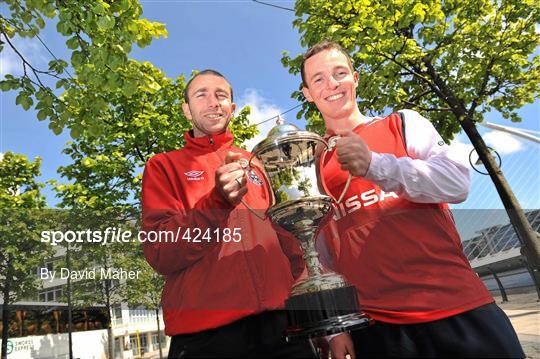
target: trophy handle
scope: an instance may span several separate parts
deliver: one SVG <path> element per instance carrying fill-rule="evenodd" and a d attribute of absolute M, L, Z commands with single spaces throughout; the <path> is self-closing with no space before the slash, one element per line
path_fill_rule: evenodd
<path fill-rule="evenodd" d="M 263 176 L 265 183 L 266 181 L 268 191 L 270 195 L 270 207 L 272 207 L 276 202 L 274 194 L 271 187 L 270 181 L 264 169 L 260 169 L 260 172 Z M 242 197 L 241 202 L 251 213 L 257 217 L 262 220 L 266 220 L 268 217 L 268 210 L 266 210 L 264 216 L 259 215 L 252 207 L 245 202 Z M 252 161 L 254 156 L 253 153 L 247 163 L 242 163 L 242 167 L 247 170 L 255 168 L 259 168 L 256 166 L 252 166 Z"/>
<path fill-rule="evenodd" d="M 334 198 L 325 183 L 323 176 L 320 176 L 322 186 L 325 192 L 339 205 L 342 201 L 344 196 L 348 190 L 353 176 L 349 173 L 345 186 L 341 194 L 338 199 Z M 337 141 L 341 137 L 337 135 L 329 138 L 328 141 L 323 141 L 326 146 L 326 149 L 324 149 L 319 161 L 319 172 L 322 167 L 321 164 L 324 163 L 327 153 L 333 151 Z"/>

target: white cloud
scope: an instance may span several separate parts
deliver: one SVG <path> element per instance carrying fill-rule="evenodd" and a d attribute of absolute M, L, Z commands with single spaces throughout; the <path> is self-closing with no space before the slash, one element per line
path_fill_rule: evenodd
<path fill-rule="evenodd" d="M 248 118 L 252 124 L 258 123 L 280 114 L 284 110 L 279 107 L 271 103 L 267 99 L 260 95 L 256 89 L 247 89 L 242 95 L 237 103 L 239 110 L 245 106 L 251 106 L 251 112 Z M 262 124 L 258 128 L 259 134 L 253 138 L 245 142 L 248 150 L 251 150 L 254 146 L 267 137 L 268 131 L 276 125 L 275 118 Z"/>
<path fill-rule="evenodd" d="M 490 131 L 482 136 L 487 145 L 491 147 L 497 151 L 501 155 L 506 155 L 521 151 L 525 149 L 525 147 L 519 139 L 512 135 L 504 132 L 496 131 Z"/>
<path fill-rule="evenodd" d="M 0 76 L 3 78 L 6 74 L 10 74 L 17 75 L 22 73 L 22 68 L 21 64 L 15 54 L 11 50 L 4 46 L 4 50 L 0 54 Z"/>
<path fill-rule="evenodd" d="M 467 165 L 470 169 L 469 158 L 470 154 L 474 147 L 469 143 L 463 142 L 460 135 L 453 140 L 450 145 L 449 154 L 450 158 L 461 163 Z M 475 151 L 471 156 L 471 160 L 473 164 L 479 158 Z"/>
<path fill-rule="evenodd" d="M 14 46 L 31 65 L 41 70 L 48 70 L 48 61 L 50 60 L 46 55 L 44 47 L 35 39 L 21 38 L 16 36 L 16 37 L 9 39 Z M 21 75 L 23 72 L 22 60 L 20 58 L 6 42 L 2 51 L 0 54 L 0 77 L 2 78 L 7 74 L 11 74 L 15 76 Z M 5 38 L 1 40 L 5 42 Z"/>

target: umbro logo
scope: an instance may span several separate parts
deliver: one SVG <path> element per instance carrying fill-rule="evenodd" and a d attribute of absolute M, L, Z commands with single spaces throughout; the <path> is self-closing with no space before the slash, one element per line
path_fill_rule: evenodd
<path fill-rule="evenodd" d="M 183 173 L 186 175 L 188 181 L 195 181 L 204 180 L 204 175 L 203 177 L 204 171 L 191 170 L 191 171 Z"/>

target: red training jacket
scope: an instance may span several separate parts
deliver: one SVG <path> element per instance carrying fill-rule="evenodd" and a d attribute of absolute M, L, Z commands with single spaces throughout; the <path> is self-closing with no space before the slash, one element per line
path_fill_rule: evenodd
<path fill-rule="evenodd" d="M 173 335 L 197 332 L 225 325 L 248 315 L 282 307 L 293 282 L 293 274 L 286 252 L 295 264 L 294 275 L 298 276 L 304 270 L 299 248 L 293 238 L 284 234 L 279 241 L 269 220 L 261 220 L 251 213 L 240 203 L 235 209 L 220 195 L 215 187 L 215 170 L 223 164 L 228 151 L 239 152 L 247 159 L 251 158 L 249 152 L 232 146 L 233 138 L 228 129 L 224 134 L 194 138 L 189 133 L 185 134 L 186 145 L 183 149 L 156 155 L 147 162 L 142 183 L 143 231 L 171 231 L 177 241 L 145 242 L 143 246 L 146 259 L 155 270 L 165 276 L 165 285 L 162 295 L 162 302 L 166 335 Z M 259 209 L 261 213 L 268 207 L 270 194 L 260 172 L 255 169 L 248 172 L 248 192 L 243 198 L 252 208 Z"/>

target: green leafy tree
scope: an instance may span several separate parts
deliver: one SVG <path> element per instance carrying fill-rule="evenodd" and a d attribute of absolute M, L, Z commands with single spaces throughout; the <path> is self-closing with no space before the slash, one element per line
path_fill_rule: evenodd
<path fill-rule="evenodd" d="M 73 158 L 73 163 L 59 170 L 60 174 L 73 182 L 57 187 L 64 200 L 63 207 L 77 202 L 91 208 L 103 208 L 137 200 L 142 169 L 147 159 L 155 153 L 177 149 L 183 145 L 182 133 L 190 127 L 179 106 L 185 84 L 183 75 L 174 80 L 166 77 L 163 72 L 148 62 L 138 62 L 128 57 L 134 45 L 141 47 L 150 45 L 152 38 L 167 37 L 164 25 L 141 18 L 142 8 L 137 0 L 121 0 L 112 2 L 99 0 L 81 2 L 72 0 L 18 1 L 6 1 L 8 10 L 0 16 L 1 52 L 6 46 L 11 48 L 20 59 L 24 72 L 20 77 L 9 74 L 0 83 L 0 89 L 18 91 L 17 102 L 25 109 L 35 108 L 38 120 L 49 120 L 49 127 L 57 134 L 67 127 L 74 141 L 67 145 L 65 153 Z M 56 59 L 50 62 L 49 69 L 38 69 L 21 54 L 13 40 L 17 36 L 24 38 L 36 38 L 44 27 L 55 22 L 58 33 L 66 38 L 66 46 L 71 52 L 71 59 Z M 231 128 L 236 137 L 236 145 L 258 133 L 255 126 L 250 126 L 247 117 L 250 108 L 244 108 L 233 121 Z M 46 78 L 55 80 L 57 90 L 47 85 Z M 74 75 L 66 72 L 70 65 Z"/>
<path fill-rule="evenodd" d="M 95 277 L 83 278 L 70 278 L 64 296 L 70 307 L 84 307 L 100 305 L 104 306 L 109 325 L 107 329 L 108 341 L 108 357 L 112 358 L 114 338 L 112 330 L 111 309 L 125 301 L 121 289 L 121 280 L 115 277 L 115 273 L 127 263 L 125 259 L 129 252 L 129 243 L 118 242 L 118 234 L 132 229 L 126 216 L 127 212 L 125 208 L 111 208 L 103 210 L 96 210 L 80 207 L 61 211 L 64 221 L 56 226 L 63 231 L 69 230 L 80 234 L 81 243 L 64 243 L 60 244 L 65 248 L 66 255 L 61 262 L 61 266 L 69 269 L 71 273 L 95 272 Z M 95 236 L 99 231 L 101 238 Z M 130 270 L 129 264 L 125 269 Z"/>
<path fill-rule="evenodd" d="M 521 121 L 516 110 L 537 98 L 540 87 L 540 59 L 536 52 L 540 36 L 535 30 L 540 18 L 540 6 L 537 1 L 491 0 L 458 1 L 410 0 L 345 0 L 341 1 L 297 0 L 295 6 L 296 18 L 294 24 L 301 34 L 301 45 L 308 47 L 323 39 L 330 39 L 338 42 L 351 54 L 355 68 L 359 71 L 358 104 L 361 111 L 382 113 L 386 110 L 412 108 L 426 114 L 447 142 L 462 128 L 470 139 L 491 177 L 512 222 L 524 244 L 525 254 L 531 264 L 540 269 L 540 244 L 502 173 L 478 132 L 474 123 L 482 121 L 487 112 L 496 111 L 512 121 Z M 323 127 L 322 119 L 314 106 L 306 103 L 297 116 L 305 115 L 311 129 L 320 131 Z M 281 61 L 293 74 L 300 71 L 301 55 L 292 58 L 285 52 Z M 305 101 L 300 91 L 295 91 L 292 97 Z"/>
<path fill-rule="evenodd" d="M 124 257 L 125 262 L 123 266 L 131 269 L 131 270 L 139 272 L 139 276 L 133 279 L 128 279 L 122 283 L 122 296 L 126 301 L 130 307 L 134 307 L 141 306 L 149 310 L 153 310 L 155 314 L 157 327 L 160 358 L 163 358 L 162 346 L 161 325 L 159 317 L 161 305 L 161 294 L 164 285 L 164 281 L 163 277 L 152 269 L 145 260 L 142 251 L 142 247 L 138 245 L 131 251 L 129 251 L 130 255 Z"/>
<path fill-rule="evenodd" d="M 112 2 L 100 0 L 83 1 L 65 0 L 24 1 L 6 0 L 8 11 L 0 16 L 1 52 L 7 46 L 11 48 L 19 58 L 23 69 L 23 74 L 19 76 L 8 74 L 0 83 L 0 88 L 4 91 L 13 90 L 18 92 L 16 102 L 26 110 L 32 108 L 36 109 L 38 120 L 49 120 L 49 126 L 57 135 L 67 126 L 74 137 L 86 130 L 97 134 L 102 128 L 102 114 L 108 105 L 108 93 L 120 90 L 128 96 L 141 89 L 145 91 L 155 90 L 158 86 L 152 77 L 140 71 L 136 61 L 127 58 L 134 44 L 143 47 L 149 45 L 153 38 L 163 37 L 167 35 L 164 25 L 141 18 L 142 8 L 137 0 L 121 0 Z M 39 69 L 24 57 L 13 40 L 17 36 L 24 38 L 35 38 L 46 25 L 46 19 L 55 19 L 47 24 L 55 22 L 57 32 L 66 38 L 66 45 L 71 54 L 70 60 L 56 58 L 49 62 L 49 69 Z M 54 79 L 56 88 L 65 93 L 61 96 L 47 84 Z M 70 64 L 73 76 L 67 71 Z"/>
<path fill-rule="evenodd" d="M 40 164 L 41 160 L 37 157 L 32 163 L 23 155 L 6 152 L 0 160 L 0 291 L 2 295 L 2 336 L 1 359 L 7 358 L 7 345 L 9 330 L 10 304 L 20 300 L 30 298 L 35 295 L 40 283 L 37 279 L 36 271 L 39 265 L 43 264 L 51 255 L 51 248 L 48 244 L 41 242 L 39 234 L 42 229 L 46 227 L 48 218 L 47 214 L 43 209 L 45 205 L 45 199 L 40 193 L 40 189 L 44 185 L 37 182 L 35 178 L 40 175 Z"/>

